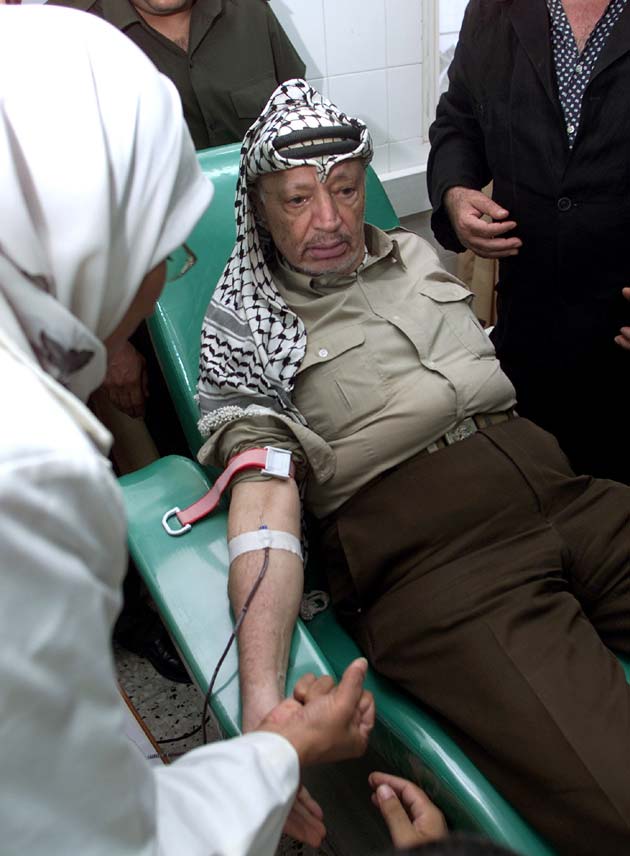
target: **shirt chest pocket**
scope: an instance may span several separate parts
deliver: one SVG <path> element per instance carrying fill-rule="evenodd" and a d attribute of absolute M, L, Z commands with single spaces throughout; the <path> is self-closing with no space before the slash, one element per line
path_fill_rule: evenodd
<path fill-rule="evenodd" d="M 349 435 L 368 422 L 385 406 L 387 399 L 383 379 L 370 355 L 361 326 L 351 326 L 326 336 L 309 337 L 307 351 L 297 378 L 293 398 L 296 405 L 307 421 L 310 428 L 325 439 L 330 440 Z"/>
<path fill-rule="evenodd" d="M 477 319 L 471 307 L 472 295 L 467 289 L 453 282 L 428 282 L 419 287 L 419 293 L 430 300 L 429 309 L 433 317 L 431 326 L 432 342 L 431 349 L 437 357 L 451 352 L 453 343 L 458 343 L 477 358 L 494 358 L 495 352 L 489 337 Z"/>

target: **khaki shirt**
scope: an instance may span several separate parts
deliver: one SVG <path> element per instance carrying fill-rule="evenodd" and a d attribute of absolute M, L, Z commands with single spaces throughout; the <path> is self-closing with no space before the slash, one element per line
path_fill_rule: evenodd
<path fill-rule="evenodd" d="M 294 425 L 285 416 L 248 416 L 220 428 L 200 451 L 201 460 L 224 465 L 233 454 L 255 446 L 274 445 L 292 449 L 297 456 L 298 470 L 306 476 L 306 504 L 319 518 L 332 512 L 375 476 L 421 451 L 468 416 L 506 410 L 515 404 L 514 388 L 500 368 L 491 342 L 469 307 L 473 296 L 456 278 L 444 270 L 433 248 L 419 237 L 400 228 L 387 233 L 367 225 L 366 230 L 367 261 L 350 276 L 310 277 L 278 264 L 273 279 L 284 301 L 303 319 L 307 332 L 307 350 L 295 383 L 292 399 L 307 421 L 309 428 Z"/>
<path fill-rule="evenodd" d="M 103 18 L 128 36 L 176 86 L 182 101 L 184 116 L 197 150 L 241 140 L 249 127 L 260 114 L 269 97 L 280 83 L 291 78 L 304 76 L 305 66 L 265 0 L 240 0 L 239 4 L 226 0 L 195 0 L 191 16 L 188 51 L 183 49 L 148 25 L 128 0 L 48 0 L 49 3 L 85 10 Z"/>

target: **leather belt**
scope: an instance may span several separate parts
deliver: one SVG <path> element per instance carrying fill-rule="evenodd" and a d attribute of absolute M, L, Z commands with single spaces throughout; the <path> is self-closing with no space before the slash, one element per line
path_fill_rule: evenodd
<path fill-rule="evenodd" d="M 463 420 L 454 427 L 424 449 L 423 452 L 429 454 L 433 453 L 456 443 L 467 438 L 481 429 L 510 420 L 519 416 L 513 408 L 505 411 L 474 415 Z"/>
<path fill-rule="evenodd" d="M 180 536 L 189 531 L 194 523 L 211 513 L 217 508 L 224 492 L 235 475 L 243 470 L 255 468 L 260 469 L 262 474 L 284 479 L 292 478 L 296 474 L 290 451 L 269 446 L 268 447 L 249 450 L 233 457 L 226 468 L 206 494 L 184 510 L 174 506 L 162 516 L 162 525 L 168 535 L 175 537 Z M 173 529 L 168 522 L 173 516 L 177 519 L 182 528 Z"/>

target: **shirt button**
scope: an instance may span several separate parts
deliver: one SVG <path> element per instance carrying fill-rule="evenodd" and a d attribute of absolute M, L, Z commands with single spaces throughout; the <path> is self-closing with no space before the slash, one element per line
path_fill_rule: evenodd
<path fill-rule="evenodd" d="M 583 71 L 583 66 L 580 64 L 578 64 L 575 68 L 575 70 L 577 74 L 581 74 Z"/>
<path fill-rule="evenodd" d="M 569 134 L 573 134 L 574 133 L 576 129 L 574 125 L 571 123 L 567 125 L 567 130 Z"/>
<path fill-rule="evenodd" d="M 558 199 L 557 206 L 558 210 L 562 212 L 566 212 L 570 210 L 573 204 L 571 200 L 567 197 L 562 197 Z"/>
<path fill-rule="evenodd" d="M 318 356 L 321 358 L 325 358 L 327 357 L 329 353 L 327 349 L 325 348 L 321 348 L 318 352 Z"/>
<path fill-rule="evenodd" d="M 426 363 L 426 367 L 432 370 L 435 369 L 436 365 L 436 363 L 432 360 L 428 360 Z"/>
<path fill-rule="evenodd" d="M 398 315 L 393 315 L 392 318 L 394 321 L 398 321 L 400 320 L 400 316 Z"/>

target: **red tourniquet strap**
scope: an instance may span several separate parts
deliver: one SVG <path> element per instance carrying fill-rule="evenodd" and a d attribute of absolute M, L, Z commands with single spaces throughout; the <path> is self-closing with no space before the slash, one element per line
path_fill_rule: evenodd
<path fill-rule="evenodd" d="M 223 472 L 209 491 L 201 498 L 187 508 L 176 513 L 176 517 L 182 526 L 191 525 L 214 511 L 217 507 L 225 490 L 234 476 L 243 470 L 255 468 L 263 470 L 267 467 L 268 451 L 265 447 L 246 451 L 232 458 Z M 295 466 L 291 462 L 289 477 L 295 477 Z"/>

